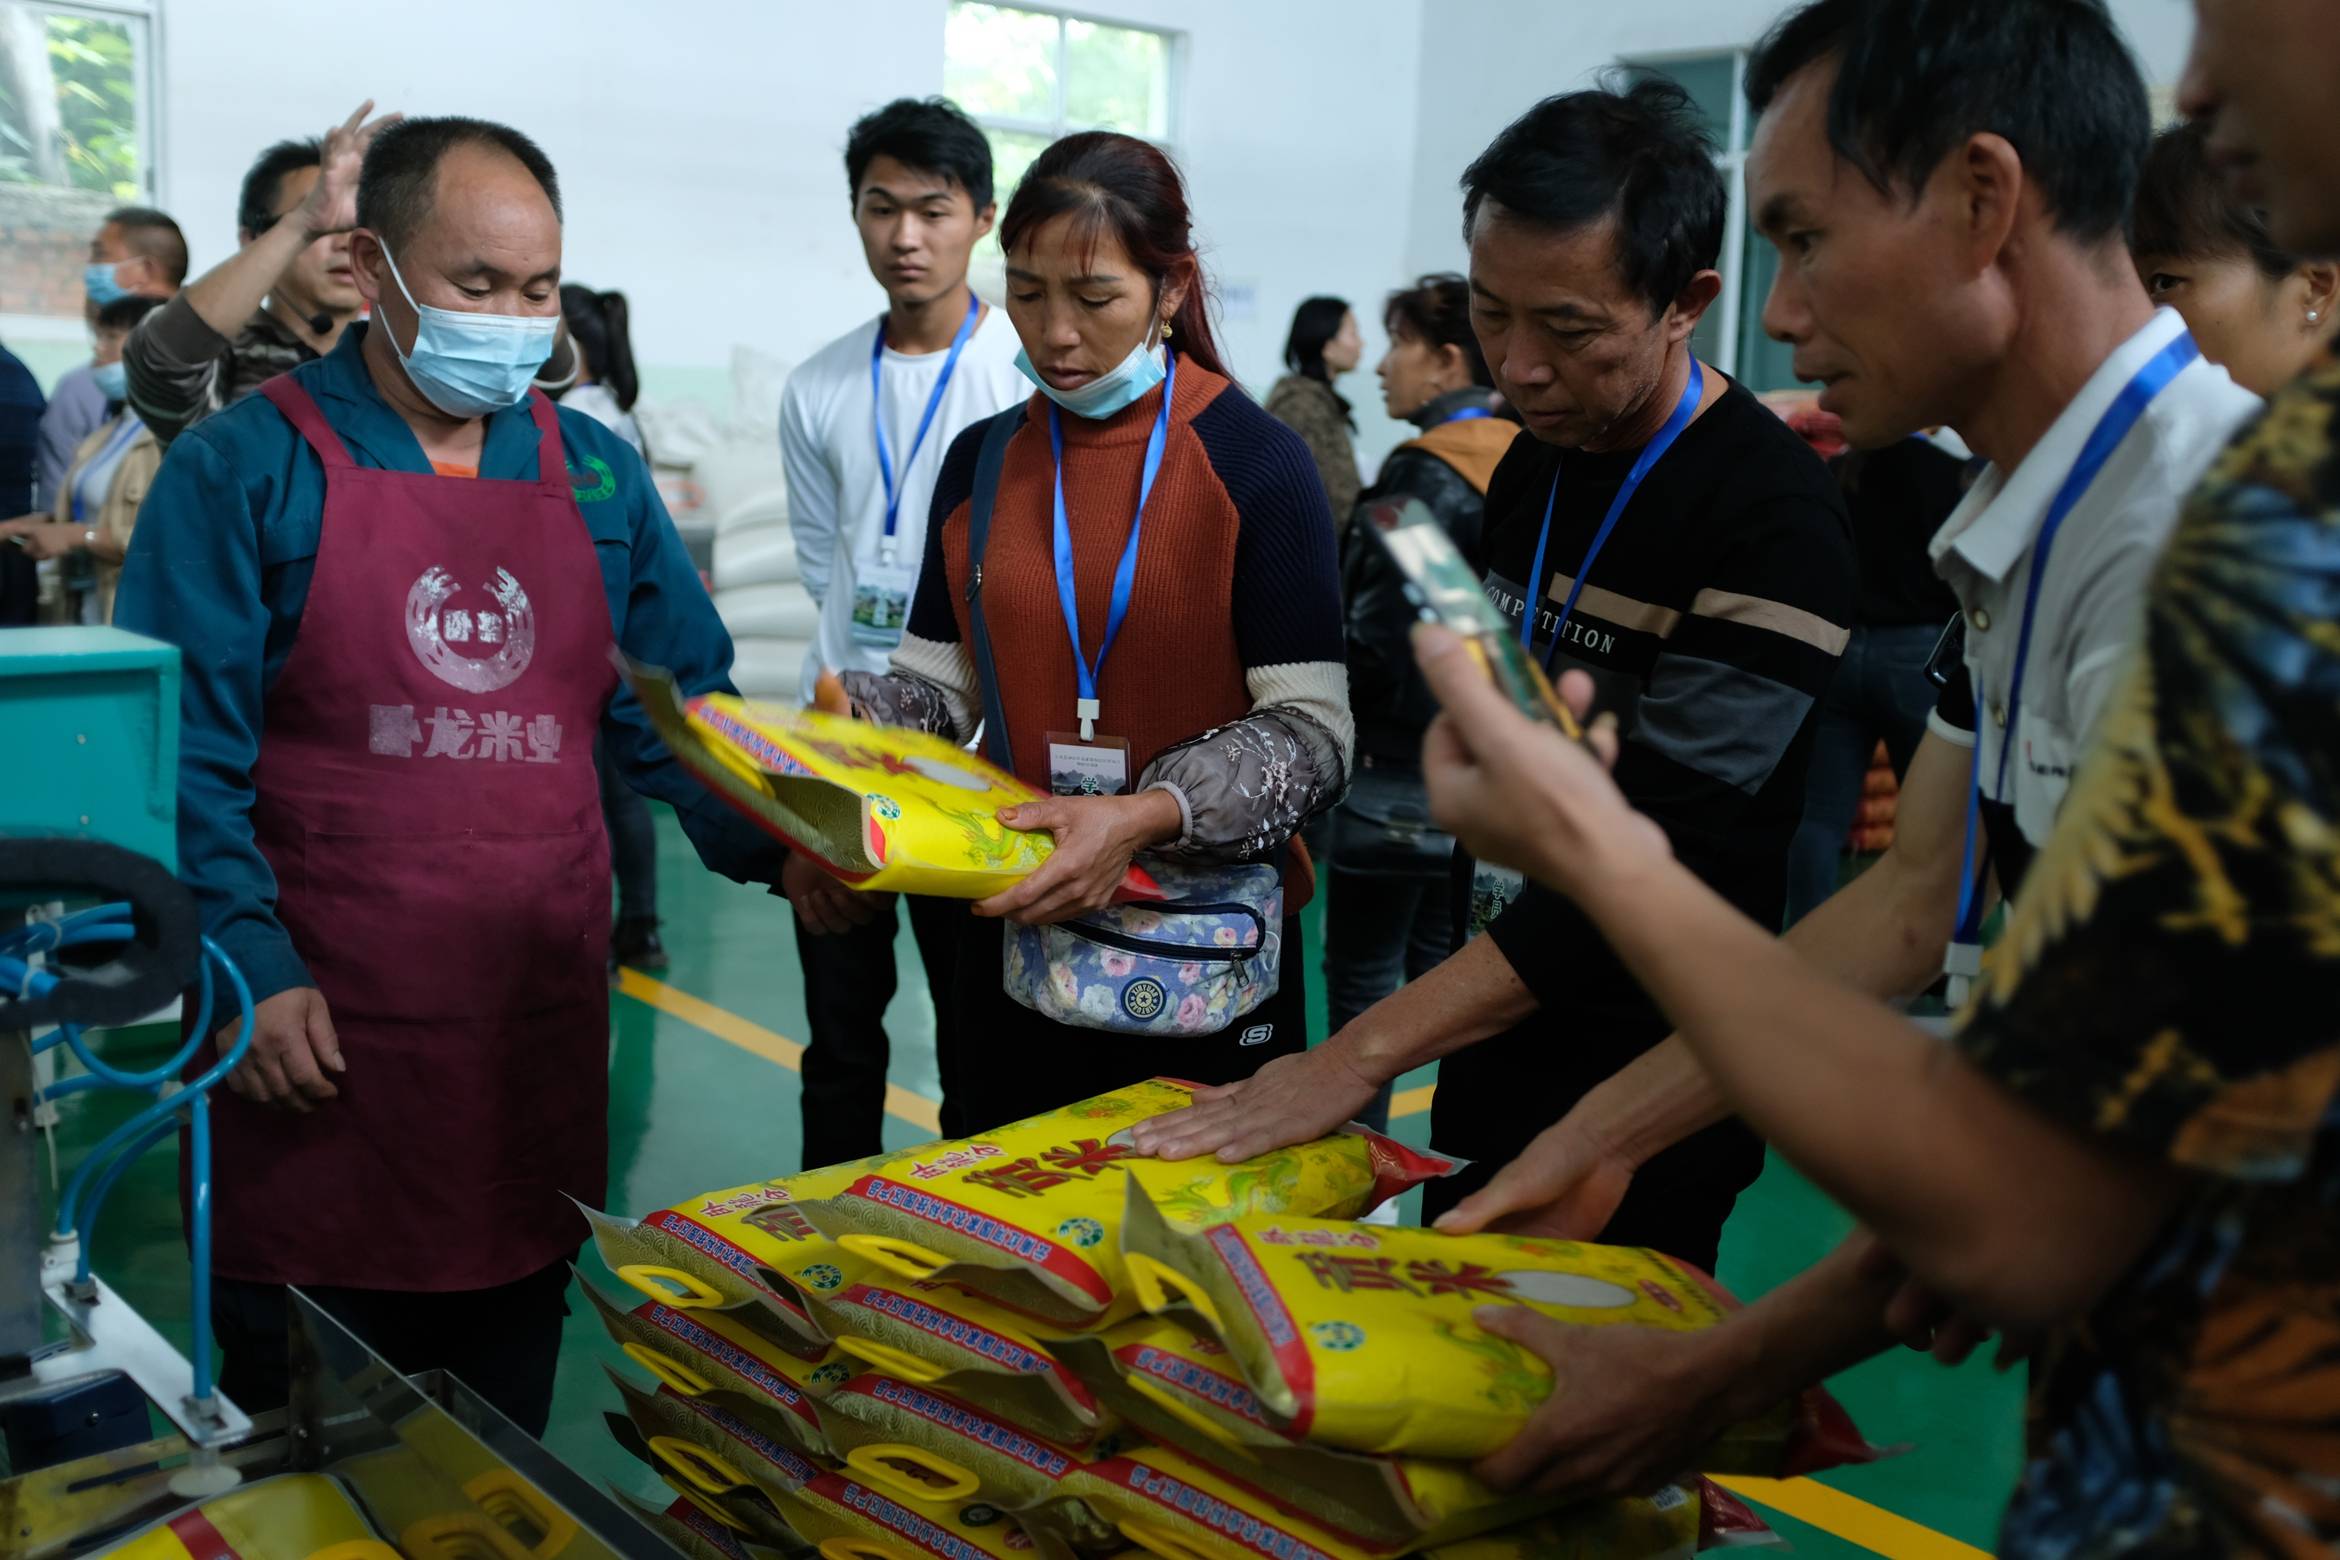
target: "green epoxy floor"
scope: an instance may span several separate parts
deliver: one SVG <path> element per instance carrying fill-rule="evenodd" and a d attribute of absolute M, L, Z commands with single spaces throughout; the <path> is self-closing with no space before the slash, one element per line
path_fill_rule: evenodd
<path fill-rule="evenodd" d="M 636 1214 L 692 1195 L 798 1169 L 797 1075 L 630 998 L 615 997 L 612 1026 L 612 1209 Z M 1874 1441 L 1913 1444 L 1911 1453 L 1881 1464 L 1824 1475 L 1822 1481 L 1955 1540 L 1988 1549 L 2019 1461 L 2020 1378 L 1996 1375 L 1982 1359 L 1950 1372 L 1916 1355 L 1895 1354 L 1845 1374 L 1835 1389 Z M 806 1034 L 797 960 L 784 904 L 706 873 L 661 807 L 661 906 L 672 964 L 666 983 L 794 1040 Z M 106 1208 L 94 1251 L 99 1272 L 185 1346 L 189 1292 L 172 1156 L 164 1149 L 125 1176 Z M 1842 1238 L 1849 1221 L 1785 1166 L 1776 1163 L 1743 1200 L 1725 1236 L 1721 1279 L 1750 1299 L 1799 1270 Z M 615 1364 L 636 1375 L 581 1306 L 571 1318 L 548 1445 L 574 1466 L 647 1495 L 658 1486 L 610 1441 L 601 1416 L 618 1405 L 603 1368 Z M 936 1094 L 931 1016 L 906 927 L 901 938 L 902 987 L 890 1017 L 894 1082 L 930 1099 Z M 124 1112 L 98 1096 L 68 1100 L 58 1148 L 66 1171 Z M 1855 1555 L 1862 1548 L 1783 1516 L 1765 1512 L 1802 1555 Z M 888 1146 L 909 1146 L 930 1135 L 907 1122 L 888 1120 Z M 1427 1114 L 1397 1121 L 1395 1135 L 1420 1145 L 1427 1140 Z M 621 1291 L 588 1248 L 581 1262 L 588 1277 L 614 1295 Z M 1321 983 L 1311 969 L 1314 1023 L 1322 1033 Z M 1322 946 L 1311 926 L 1309 957 Z M 1432 1081 L 1428 1070 L 1401 1087 Z"/>

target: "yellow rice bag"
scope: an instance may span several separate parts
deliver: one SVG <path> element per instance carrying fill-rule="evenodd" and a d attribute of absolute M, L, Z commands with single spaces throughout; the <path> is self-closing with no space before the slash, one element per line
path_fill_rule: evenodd
<path fill-rule="evenodd" d="M 1060 1534 L 1069 1545 L 1092 1553 L 1118 1548 L 1114 1533 L 1067 1489 L 1068 1475 L 1092 1459 L 1080 1451 L 1027 1433 L 1003 1417 L 938 1390 L 872 1373 L 861 1375 L 835 1389 L 822 1406 L 828 1441 L 854 1475 L 877 1488 L 910 1497 L 946 1488 L 961 1498 L 979 1498 L 1013 1511 L 1027 1528 Z"/>
<path fill-rule="evenodd" d="M 968 1140 L 933 1144 L 866 1172 L 835 1196 L 801 1204 L 808 1219 L 842 1244 L 912 1278 L 949 1281 L 1052 1327 L 1074 1332 L 1109 1325 L 1138 1309 L 1126 1288 L 1118 1235 L 1128 1186 L 1140 1184 L 1161 1214 L 1183 1220 L 1280 1211 L 1341 1218 L 1363 1213 L 1398 1191 L 1454 1169 L 1457 1162 L 1423 1154 L 1360 1128 L 1228 1166 L 1209 1159 L 1172 1163 L 1137 1156 L 1125 1133 L 1133 1123 L 1189 1106 L 1196 1086 L 1158 1077 L 1073 1104 Z"/>
<path fill-rule="evenodd" d="M 989 1410 L 1031 1434 L 1076 1446 L 1089 1444 L 1112 1423 L 1093 1390 L 1057 1360 L 1054 1351 L 1001 1309 L 949 1285 L 902 1279 L 865 1257 L 832 1247 L 813 1251 L 788 1274 L 810 1316 L 844 1354 L 889 1376 L 982 1401 Z"/>
<path fill-rule="evenodd" d="M 331 1555 L 336 1560 L 397 1560 L 397 1552 L 385 1543 L 339 1481 L 324 1474 L 285 1474 L 259 1480 L 178 1513 L 118 1543 L 109 1552 L 126 1560 L 212 1560 L 219 1555 Z"/>
<path fill-rule="evenodd" d="M 1402 1553 L 1413 1546 L 1376 1544 L 1328 1529 L 1257 1486 L 1229 1476 L 1168 1447 L 1139 1446 L 1124 1454 L 1079 1467 L 1065 1481 L 1089 1508 L 1112 1522 L 1127 1541 L 1172 1560 L 1379 1560 Z"/>
<path fill-rule="evenodd" d="M 800 1450 L 817 1454 L 824 1449 L 815 1400 L 853 1373 L 848 1365 L 833 1357 L 816 1364 L 797 1359 L 728 1313 L 702 1310 L 686 1313 L 658 1301 L 645 1301 L 630 1311 L 621 1310 L 583 1280 L 579 1282 L 611 1337 L 628 1357 L 684 1397 L 701 1397 L 720 1389 L 746 1401 L 760 1422 Z"/>
<path fill-rule="evenodd" d="M 993 1500 L 974 1496 L 957 1481 L 936 1478 L 930 1486 L 895 1458 L 862 1458 L 884 1475 L 884 1488 L 854 1469 L 841 1469 L 827 1459 L 802 1456 L 767 1435 L 720 1398 L 689 1398 L 663 1385 L 652 1394 L 615 1377 L 640 1447 L 670 1480 L 711 1510 L 753 1523 L 760 1507 L 803 1542 L 840 1555 L 879 1557 L 947 1556 L 954 1560 L 1073 1560 L 1073 1549 L 1050 1528 L 1030 1536 Z M 824 1423 L 850 1429 L 856 1421 L 823 1408 Z"/>
<path fill-rule="evenodd" d="M 829 1196 L 848 1185 L 873 1161 L 861 1161 L 710 1192 L 655 1211 L 636 1221 L 583 1208 L 600 1255 L 618 1277 L 644 1295 L 683 1310 L 754 1307 L 742 1316 L 804 1358 L 819 1358 L 828 1347 L 790 1286 L 773 1281 L 773 1272 L 819 1259 L 809 1253 L 835 1251 L 796 1208 L 798 1201 Z"/>
<path fill-rule="evenodd" d="M 1119 1324 L 1100 1335 L 1064 1341 L 1057 1346 L 1067 1362 L 1095 1386 L 1106 1405 L 1136 1428 L 1244 1480 L 1260 1483 L 1332 1529 L 1382 1543 L 1430 1546 L 1515 1523 L 1561 1504 L 1556 1497 L 1499 1493 L 1472 1475 L 1467 1464 L 1414 1457 L 1378 1457 L 1299 1443 L 1270 1420 L 1223 1345 L 1172 1320 L 1147 1316 Z"/>
<path fill-rule="evenodd" d="M 609 1488 L 621 1506 L 690 1560 L 779 1560 L 782 1551 L 750 1541 L 742 1535 L 740 1522 L 677 1488 L 672 1502 L 661 1508 L 644 1501 L 613 1484 Z"/>
<path fill-rule="evenodd" d="M 630 664 L 626 673 L 650 723 L 684 767 L 733 808 L 855 888 L 979 899 L 1010 888 L 1046 860 L 1053 846 L 1047 834 L 1009 829 L 997 820 L 1000 810 L 1040 798 L 1027 784 L 941 737 L 717 693 L 683 698 L 668 673 Z"/>
<path fill-rule="evenodd" d="M 1182 1313 L 1198 1319 L 1227 1346 L 1272 1423 L 1312 1442 L 1367 1453 L 1474 1460 L 1509 1442 L 1552 1388 L 1552 1374 L 1539 1355 L 1477 1328 L 1472 1313 L 1487 1304 L 1520 1304 L 1577 1325 L 1635 1324 L 1682 1332 L 1721 1322 L 1726 1308 L 1703 1282 L 1654 1252 L 1498 1235 L 1450 1236 L 1433 1231 L 1264 1214 L 1240 1217 L 1199 1229 L 1176 1229 L 1133 1187 L 1124 1235 L 1134 1287 L 1154 1314 Z"/>
<path fill-rule="evenodd" d="M 1701 1509 L 1696 1486 L 1676 1483 L 1644 1496 L 1612 1498 L 1582 1503 L 1492 1532 L 1423 1550 L 1424 1560 L 1686 1560 L 1700 1549 Z"/>

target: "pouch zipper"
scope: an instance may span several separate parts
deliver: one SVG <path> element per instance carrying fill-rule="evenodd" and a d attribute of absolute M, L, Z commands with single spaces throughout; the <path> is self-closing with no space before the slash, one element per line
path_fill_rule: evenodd
<path fill-rule="evenodd" d="M 1185 915 L 1228 914 L 1249 916 L 1260 929 L 1261 941 L 1249 947 L 1227 948 L 1197 946 L 1135 936 L 1073 922 L 1067 927 L 1076 935 L 1103 946 L 1127 953 L 1172 957 L 1178 962 L 1229 962 L 1244 966 L 1264 949 L 1264 919 L 1248 906 L 1229 902 L 1225 904 L 1181 904 L 1164 913 Z"/>

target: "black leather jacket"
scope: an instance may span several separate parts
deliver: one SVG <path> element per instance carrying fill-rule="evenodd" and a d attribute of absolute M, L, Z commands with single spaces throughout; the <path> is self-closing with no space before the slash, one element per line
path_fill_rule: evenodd
<path fill-rule="evenodd" d="M 1418 767 L 1422 734 L 1436 712 L 1436 703 L 1415 665 L 1409 635 L 1417 613 L 1403 595 L 1402 578 L 1378 543 L 1358 525 L 1345 527 L 1343 569 L 1350 699 L 1357 726 L 1357 763 L 1385 767 Z M 1425 450 L 1400 448 L 1387 458 L 1374 485 L 1361 496 L 1360 505 L 1391 497 L 1420 499 L 1448 532 L 1466 558 L 1479 565 L 1484 496 L 1450 464 Z M 1421 408 L 1411 420 L 1426 430 L 1469 407 L 1494 408 L 1494 395 L 1474 388 L 1447 393 Z"/>

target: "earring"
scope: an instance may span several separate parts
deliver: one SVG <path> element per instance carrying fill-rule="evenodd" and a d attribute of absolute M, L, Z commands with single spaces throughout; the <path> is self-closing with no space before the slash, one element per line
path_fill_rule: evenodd
<path fill-rule="evenodd" d="M 1161 339 L 1166 342 L 1172 338 L 1174 332 L 1172 322 L 1165 320 L 1162 325 Z"/>
<path fill-rule="evenodd" d="M 2310 309 L 2306 311 L 2306 322 L 2312 326 L 2318 324 L 2321 316 L 2319 310 Z"/>

